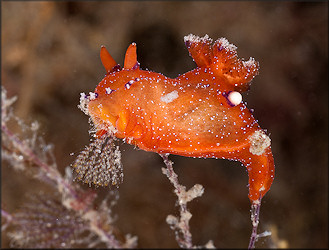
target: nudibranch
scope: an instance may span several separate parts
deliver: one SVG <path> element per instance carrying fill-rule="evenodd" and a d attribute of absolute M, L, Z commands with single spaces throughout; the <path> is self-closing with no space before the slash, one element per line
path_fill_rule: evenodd
<path fill-rule="evenodd" d="M 259 201 L 269 189 L 274 178 L 274 162 L 270 144 L 271 140 L 261 128 L 242 100 L 241 92 L 248 90 L 252 79 L 258 74 L 259 64 L 252 58 L 246 61 L 238 58 L 235 45 L 229 43 L 227 39 L 221 38 L 214 41 L 207 35 L 200 37 L 190 34 L 184 40 L 189 52 L 196 64 L 196 68 L 173 79 L 156 72 L 140 69 L 140 65 L 137 59 L 136 44 L 132 43 L 126 51 L 123 68 L 114 60 L 104 46 L 101 47 L 100 58 L 107 72 L 105 76 L 93 92 L 88 95 L 82 95 L 81 99 L 85 104 L 85 112 L 89 114 L 97 131 L 96 135 L 101 136 L 107 133 L 123 139 L 145 151 L 152 151 L 161 154 L 166 153 L 191 157 L 220 158 L 239 161 L 247 168 L 249 179 L 249 198 L 252 202 Z"/>

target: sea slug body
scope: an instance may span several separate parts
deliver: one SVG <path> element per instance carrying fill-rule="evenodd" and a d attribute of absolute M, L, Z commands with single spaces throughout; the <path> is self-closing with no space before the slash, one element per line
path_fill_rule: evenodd
<path fill-rule="evenodd" d="M 101 59 L 107 73 L 103 80 L 99 83 L 94 92 L 81 96 L 81 102 L 80 106 L 90 117 L 98 131 L 97 135 L 111 133 L 144 150 L 160 153 L 167 153 L 185 156 L 213 158 L 220 158 L 239 161 L 247 168 L 249 179 L 249 197 L 251 201 L 260 200 L 270 188 L 274 178 L 274 162 L 270 144 L 270 139 L 260 127 L 250 111 L 243 102 L 241 93 L 249 89 L 251 80 L 258 74 L 259 64 L 252 58 L 246 61 L 239 59 L 236 51 L 237 47 L 224 38 L 220 38 L 213 42 L 208 36 L 200 37 L 191 34 L 183 38 L 191 56 L 196 64 L 196 68 L 173 79 L 158 73 L 140 69 L 140 65 L 137 59 L 136 44 L 132 43 L 128 48 L 126 53 L 123 67 L 116 63 L 104 46 L 101 47 Z"/>

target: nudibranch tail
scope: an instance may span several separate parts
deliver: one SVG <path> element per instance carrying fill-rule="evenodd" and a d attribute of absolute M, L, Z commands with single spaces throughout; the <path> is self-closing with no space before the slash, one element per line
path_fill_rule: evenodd
<path fill-rule="evenodd" d="M 127 69 L 135 69 L 139 68 L 139 64 L 137 60 L 137 51 L 136 53 L 137 48 L 136 43 L 131 43 L 126 52 L 124 63 L 124 68 Z"/>
<path fill-rule="evenodd" d="M 116 62 L 112 57 L 105 47 L 106 46 L 101 46 L 100 56 L 101 60 L 102 63 L 107 72 L 108 73 L 109 73 L 113 72 L 118 64 Z"/>
<path fill-rule="evenodd" d="M 249 138 L 249 147 L 244 149 L 241 153 L 241 161 L 247 169 L 249 178 L 249 199 L 252 201 L 256 201 L 261 199 L 270 188 L 274 178 L 274 161 L 271 149 L 271 142 L 270 138 L 266 135 L 264 131 L 260 129 L 255 131 Z"/>
<path fill-rule="evenodd" d="M 270 146 L 268 147 L 262 155 L 254 155 L 250 154 L 250 157 L 243 163 L 247 166 L 249 182 L 249 199 L 252 201 L 256 201 L 261 199 L 267 193 L 270 188 L 274 178 L 274 161 Z"/>

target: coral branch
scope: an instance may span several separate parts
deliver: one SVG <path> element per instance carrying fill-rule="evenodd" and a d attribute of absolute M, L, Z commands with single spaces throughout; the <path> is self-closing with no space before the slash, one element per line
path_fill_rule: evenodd
<path fill-rule="evenodd" d="M 187 203 L 198 197 L 202 196 L 203 192 L 204 192 L 204 188 L 199 184 L 194 185 L 190 190 L 186 191 L 186 187 L 180 184 L 179 185 L 178 176 L 174 171 L 172 166 L 173 162 L 168 159 L 169 154 L 160 154 L 164 161 L 166 168 L 162 168 L 162 172 L 166 175 L 174 187 L 174 191 L 178 198 L 178 203 L 180 207 L 180 214 L 179 218 L 172 215 L 168 215 L 166 221 L 170 225 L 171 229 L 175 231 L 176 240 L 181 248 L 194 248 L 192 241 L 192 235 L 190 231 L 189 221 L 193 215 L 188 211 L 187 207 Z M 209 242 L 209 247 L 213 247 L 212 242 Z"/>
<path fill-rule="evenodd" d="M 258 202 L 253 202 L 251 206 L 251 213 L 252 229 L 252 233 L 251 235 L 249 244 L 248 249 L 252 249 L 255 248 L 255 243 L 257 240 L 258 239 L 257 230 L 259 222 L 259 215 L 261 203 L 260 199 Z"/>
<path fill-rule="evenodd" d="M 111 213 L 112 207 L 118 198 L 118 194 L 115 198 L 115 202 L 107 203 L 107 198 L 104 199 L 101 205 L 97 207 L 95 203 L 97 195 L 96 191 L 92 190 L 84 190 L 77 184 L 73 182 L 72 174 L 68 170 L 64 177 L 59 173 L 52 151 L 51 145 L 46 145 L 41 137 L 37 136 L 35 125 L 27 126 L 12 113 L 11 106 L 15 98 L 7 99 L 6 91 L 2 86 L 2 106 L 1 110 L 2 120 L 1 126 L 2 136 L 2 155 L 15 170 L 20 170 L 27 172 L 34 170 L 36 174 L 32 177 L 42 181 L 54 189 L 54 191 L 50 196 L 43 193 L 36 195 L 29 201 L 23 204 L 23 209 L 12 214 L 12 215 L 2 209 L 2 216 L 7 221 L 1 226 L 4 231 L 10 223 L 16 230 L 8 234 L 18 246 L 35 248 L 52 247 L 56 248 L 63 247 L 76 247 L 76 244 L 85 244 L 89 246 L 113 248 L 129 248 L 136 247 L 137 242 L 137 238 L 129 235 L 125 235 L 125 241 L 122 241 L 117 238 L 120 233 L 112 224 L 114 220 Z M 21 133 L 15 133 L 6 125 L 10 120 L 16 121 Z M 32 138 L 26 136 L 23 132 L 27 133 L 32 132 Z M 86 235 L 91 237 L 90 241 Z M 112 195 L 111 191 L 108 195 Z M 20 167 L 16 166 L 18 163 Z"/>
<path fill-rule="evenodd" d="M 47 178 L 56 182 L 57 186 L 60 187 L 64 188 L 66 192 L 69 192 L 72 197 L 76 197 L 77 199 L 77 194 L 75 190 L 71 187 L 69 183 L 62 178 L 60 173 L 58 172 L 56 168 L 50 166 L 39 158 L 33 151 L 30 147 L 29 147 L 21 140 L 4 124 L 2 124 L 1 129 L 4 135 L 7 136 L 9 140 L 13 143 L 14 148 L 18 150 L 24 158 L 24 155 L 27 161 L 29 161 L 40 167 L 40 168 Z"/>
<path fill-rule="evenodd" d="M 260 234 L 257 234 L 257 230 L 259 223 L 259 219 L 261 202 L 261 198 L 260 196 L 259 200 L 253 202 L 251 206 L 251 217 L 252 227 L 252 231 L 248 247 L 248 249 L 253 249 L 255 248 L 255 244 L 260 237 L 264 237 L 272 235 L 271 234 L 271 232 L 266 231 Z"/>
<path fill-rule="evenodd" d="M 13 220 L 13 216 L 9 213 L 3 209 L 1 209 L 1 216 L 2 222 L 1 231 L 7 230 L 5 229 L 11 224 Z M 5 223 L 4 221 L 5 218 Z"/>

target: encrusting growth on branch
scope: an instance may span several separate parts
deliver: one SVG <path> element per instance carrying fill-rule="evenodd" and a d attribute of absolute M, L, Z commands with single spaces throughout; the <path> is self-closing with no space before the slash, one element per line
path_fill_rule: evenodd
<path fill-rule="evenodd" d="M 187 203 L 198 197 L 201 197 L 204 192 L 203 186 L 199 184 L 195 184 L 192 188 L 186 191 L 186 187 L 180 184 L 178 180 L 178 175 L 174 171 L 173 166 L 173 162 L 168 159 L 169 154 L 160 154 L 167 168 L 162 168 L 162 172 L 166 175 L 174 187 L 174 191 L 177 196 L 178 203 L 180 208 L 180 216 L 168 215 L 166 221 L 170 225 L 171 229 L 175 231 L 176 240 L 181 248 L 195 248 L 192 242 L 192 235 L 190 229 L 189 222 L 192 216 L 192 214 L 188 211 L 187 207 Z M 211 240 L 206 245 L 201 247 L 210 248 L 215 248 Z"/>

